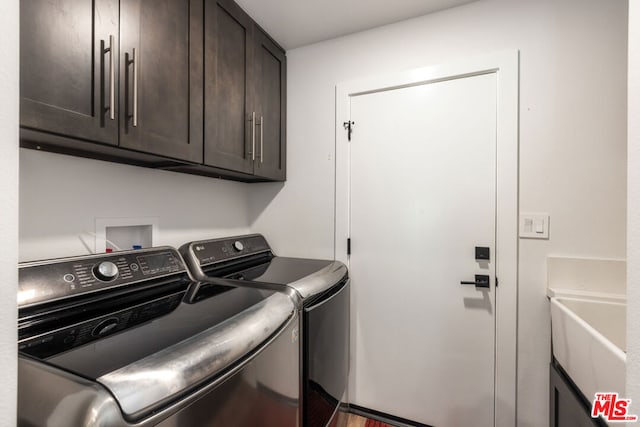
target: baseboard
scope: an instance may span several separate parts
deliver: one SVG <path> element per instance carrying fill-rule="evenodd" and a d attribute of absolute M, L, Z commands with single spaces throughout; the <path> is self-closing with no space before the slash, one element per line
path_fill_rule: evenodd
<path fill-rule="evenodd" d="M 433 427 L 426 424 L 420 423 L 377 411 L 352 404 L 348 404 L 348 410 L 350 413 L 379 421 L 398 427 Z"/>

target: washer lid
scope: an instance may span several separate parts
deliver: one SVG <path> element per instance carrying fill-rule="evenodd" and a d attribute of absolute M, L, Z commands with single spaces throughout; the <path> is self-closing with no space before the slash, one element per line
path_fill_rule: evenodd
<path fill-rule="evenodd" d="M 286 285 L 296 290 L 304 300 L 323 293 L 341 281 L 347 274 L 347 269 L 345 265 L 338 261 L 319 260 L 298 258 L 274 257 L 266 266 L 262 273 L 250 279 L 259 282 L 281 284 Z"/>
<path fill-rule="evenodd" d="M 322 270 L 333 263 L 333 261 L 323 260 L 282 257 L 274 257 L 271 260 L 253 268 L 243 269 L 241 273 L 242 279 L 276 284 L 287 285 L 294 283 L 303 278 Z"/>
<path fill-rule="evenodd" d="M 119 369 L 200 334 L 205 331 L 241 314 L 262 302 L 274 293 L 273 291 L 227 286 L 205 285 L 198 294 L 205 293 L 210 286 L 215 288 L 209 297 L 201 300 L 188 297 L 173 310 L 145 322 L 124 329 L 46 359 L 46 362 L 87 378 L 94 379 Z M 135 315 L 146 316 L 162 309 L 162 301 L 157 304 L 152 301 L 144 305 L 134 307 L 112 314 L 122 322 L 128 322 Z M 78 326 L 76 335 L 92 334 L 93 321 Z"/>
<path fill-rule="evenodd" d="M 266 299 L 223 322 L 185 340 L 100 377 L 96 380 L 109 389 L 116 399 L 126 417 L 133 420 L 141 418 L 182 394 L 203 384 L 218 379 L 231 369 L 237 368 L 251 359 L 250 354 L 257 354 L 253 351 L 267 343 L 271 337 L 278 333 L 294 316 L 294 307 L 292 301 L 284 294 L 275 293 Z"/>

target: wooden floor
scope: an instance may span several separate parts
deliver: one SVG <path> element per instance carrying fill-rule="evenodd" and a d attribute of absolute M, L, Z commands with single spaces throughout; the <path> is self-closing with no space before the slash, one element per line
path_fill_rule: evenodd
<path fill-rule="evenodd" d="M 353 414 L 349 414 L 349 417 L 347 423 L 347 427 L 364 427 L 367 419 Z"/>
<path fill-rule="evenodd" d="M 348 417 L 346 426 L 343 423 L 343 427 L 363 427 L 367 424 L 368 419 L 354 414 L 349 414 Z M 378 421 L 370 420 L 368 421 L 372 421 L 368 424 L 371 426 L 373 425 L 381 427 L 393 427 L 390 425 Z"/>

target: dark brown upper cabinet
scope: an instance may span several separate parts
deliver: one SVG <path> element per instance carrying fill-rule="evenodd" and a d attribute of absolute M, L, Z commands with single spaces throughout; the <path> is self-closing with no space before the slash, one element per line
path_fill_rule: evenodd
<path fill-rule="evenodd" d="M 249 174 L 260 180 L 285 180 L 285 123 L 286 57 L 284 51 L 266 35 L 236 3 L 230 0 L 205 1 L 204 38 L 205 76 L 204 107 L 204 163 L 208 166 Z"/>
<path fill-rule="evenodd" d="M 146 159 L 135 153 L 144 153 L 191 162 L 202 162 L 202 0 L 29 0 L 21 3 L 21 125 L 23 129 L 43 132 L 43 142 L 82 152 L 95 153 L 99 159 L 105 154 L 147 160 L 162 165 L 155 157 Z M 106 151 L 92 142 L 117 146 L 135 151 Z M 76 138 L 75 143 L 62 139 L 53 137 Z"/>
<path fill-rule="evenodd" d="M 254 22 L 234 1 L 221 0 L 205 1 L 204 8 L 204 68 L 205 72 L 204 111 L 204 164 L 211 166 L 252 174 L 253 166 L 249 130 L 250 124 L 246 115 L 249 100 L 248 85 L 248 65 L 251 61 L 251 43 Z"/>
<path fill-rule="evenodd" d="M 202 45 L 202 0 L 120 0 L 120 43 L 121 49 L 120 78 L 120 143 L 122 147 L 198 163 L 202 161 Z"/>
<path fill-rule="evenodd" d="M 284 181 L 286 177 L 286 119 L 286 57 L 283 51 L 261 30 L 257 29 L 254 35 L 253 74 L 252 78 L 253 90 L 253 108 L 256 113 L 255 125 L 257 130 L 256 143 L 256 156 L 254 174 L 268 179 Z"/>
<path fill-rule="evenodd" d="M 31 0 L 20 2 L 20 91 L 21 95 L 20 122 L 24 128 L 114 145 L 118 144 L 118 123 L 116 111 L 118 81 L 116 73 L 119 53 L 119 4 L 118 0 Z"/>
<path fill-rule="evenodd" d="M 284 181 L 286 168 L 286 59 L 285 52 L 233 0 L 30 0 L 21 2 L 21 146 L 177 171 L 244 181 Z"/>

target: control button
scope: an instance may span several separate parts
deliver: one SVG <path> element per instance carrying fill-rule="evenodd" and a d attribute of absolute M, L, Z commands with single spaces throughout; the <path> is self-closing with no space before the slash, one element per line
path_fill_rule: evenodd
<path fill-rule="evenodd" d="M 240 252 L 241 251 L 244 249 L 244 246 L 242 242 L 240 241 L 236 241 L 233 243 L 233 247 L 235 250 Z"/>
<path fill-rule="evenodd" d="M 75 341 L 76 338 L 75 335 L 68 335 L 68 336 L 64 338 L 63 342 L 65 343 L 63 344 L 70 344 Z"/>
<path fill-rule="evenodd" d="M 111 262 L 106 261 L 98 264 L 94 267 L 93 272 L 96 278 L 102 281 L 109 281 L 113 280 L 117 277 L 118 273 L 118 268 L 115 264 Z"/>
<path fill-rule="evenodd" d="M 68 283 L 75 281 L 75 276 L 72 274 L 66 274 L 63 276 L 63 280 Z"/>
<path fill-rule="evenodd" d="M 139 267 L 138 264 L 134 263 L 133 262 L 130 266 L 131 270 L 134 271 L 138 271 Z"/>
<path fill-rule="evenodd" d="M 107 334 L 119 325 L 119 318 L 110 318 L 101 322 L 93 329 L 92 334 L 95 337 L 103 336 Z"/>

